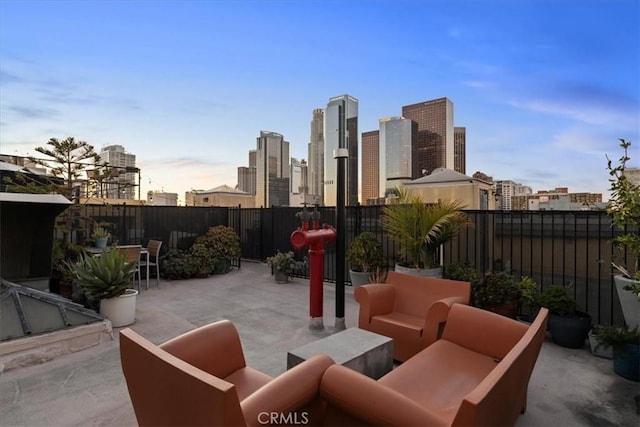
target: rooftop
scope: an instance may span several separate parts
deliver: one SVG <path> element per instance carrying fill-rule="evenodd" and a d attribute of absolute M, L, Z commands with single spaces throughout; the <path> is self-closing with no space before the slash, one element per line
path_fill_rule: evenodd
<path fill-rule="evenodd" d="M 222 319 L 230 319 L 238 328 L 248 365 L 273 376 L 286 371 L 286 351 L 331 334 L 334 323 L 335 285 L 327 282 L 324 287 L 324 333 L 312 333 L 308 328 L 308 280 L 297 277 L 287 284 L 276 284 L 265 264 L 244 262 L 241 268 L 224 275 L 185 281 L 161 281 L 159 290 L 152 279 L 150 290 L 144 290 L 138 295 L 136 321 L 131 328 L 154 343 L 160 343 L 196 327 Z M 120 366 L 117 329 L 114 329 L 114 340 L 40 364 L 14 369 L 0 374 L 0 425 L 49 426 L 88 425 L 115 426 L 135 425 L 136 421 Z M 543 346 L 529 385 L 527 412 L 518 419 L 517 426 L 606 426 L 627 426 L 640 424 L 635 397 L 640 391 L 640 384 L 622 378 L 613 373 L 611 360 L 591 356 L 587 342 L 582 349 L 574 350 L 560 347 L 547 340 Z M 357 327 L 357 307 L 351 287 L 346 288 L 345 322 L 347 327 Z"/>

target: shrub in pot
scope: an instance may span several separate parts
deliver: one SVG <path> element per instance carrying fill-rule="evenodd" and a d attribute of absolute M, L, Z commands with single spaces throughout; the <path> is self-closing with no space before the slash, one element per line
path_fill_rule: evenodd
<path fill-rule="evenodd" d="M 170 250 L 160 258 L 160 271 L 161 277 L 171 280 L 188 279 L 194 277 L 198 268 L 195 260 L 188 251 Z"/>
<path fill-rule="evenodd" d="M 611 265 L 620 273 L 614 276 L 614 280 L 621 305 L 626 324 L 633 328 L 640 326 L 640 269 L 638 268 L 640 260 L 640 185 L 632 181 L 626 172 L 626 165 L 630 158 L 628 154 L 631 142 L 620 138 L 620 146 L 623 150 L 623 154 L 620 158 L 616 167 L 607 156 L 611 196 L 607 205 L 607 210 L 613 225 L 620 233 L 611 242 L 620 254 Z"/>
<path fill-rule="evenodd" d="M 231 260 L 238 259 L 241 255 L 241 249 L 239 237 L 233 228 L 221 225 L 219 226 L 211 227 L 206 233 L 195 240 L 194 244 L 204 245 L 210 252 L 210 256 L 216 260 L 213 264 L 210 273 L 225 273 L 230 270 Z"/>
<path fill-rule="evenodd" d="M 383 268 L 385 264 L 381 244 L 374 233 L 370 232 L 363 232 L 354 237 L 346 253 L 346 261 L 351 265 L 350 274 L 351 282 L 354 287 L 364 284 L 369 283 L 370 275 L 379 268 Z"/>
<path fill-rule="evenodd" d="M 597 350 L 601 347 L 605 349 L 611 347 L 613 350 L 613 364 L 614 372 L 623 377 L 635 381 L 640 381 L 640 333 L 637 327 L 633 329 L 627 327 L 608 325 L 598 327 L 597 339 L 598 343 Z"/>
<path fill-rule="evenodd" d="M 395 202 L 384 206 L 382 217 L 382 226 L 391 239 L 399 245 L 401 259 L 396 266 L 396 271 L 403 267 L 402 271 L 409 274 L 428 275 L 443 277 L 438 255 L 439 248 L 458 234 L 459 230 L 468 223 L 468 218 L 462 211 L 464 206 L 458 202 L 444 201 L 431 204 L 427 204 L 418 197 L 411 197 L 404 189 L 396 189 L 397 198 Z"/>
<path fill-rule="evenodd" d="M 304 262 L 298 261 L 295 260 L 293 251 L 283 252 L 278 250 L 276 254 L 266 260 L 268 265 L 270 266 L 275 277 L 276 282 L 281 283 L 287 283 L 289 276 L 296 272 L 301 270 L 304 266 Z"/>
<path fill-rule="evenodd" d="M 523 276 L 520 280 L 517 280 L 514 275 L 506 271 L 500 271 L 487 274 L 481 282 L 475 281 L 476 285 L 472 287 L 472 296 L 475 305 L 487 310 L 515 319 L 522 306 L 533 304 L 537 291 L 537 283 L 527 276 Z"/>
<path fill-rule="evenodd" d="M 587 338 L 591 325 L 591 318 L 589 314 L 579 311 L 575 299 L 570 296 L 567 288 L 560 285 L 553 285 L 542 291 L 539 297 L 539 305 L 548 308 L 550 313 L 548 323 L 548 330 L 554 343 L 569 348 L 581 348 Z"/>
<path fill-rule="evenodd" d="M 130 324 L 135 321 L 135 299 L 138 291 L 130 288 L 137 268 L 136 263 L 127 263 L 124 255 L 115 249 L 105 251 L 98 257 L 93 257 L 83 253 L 77 263 L 68 263 L 69 271 L 73 272 L 80 286 L 82 291 L 89 301 L 99 301 L 99 312 L 111 320 L 113 326 L 118 327 Z"/>

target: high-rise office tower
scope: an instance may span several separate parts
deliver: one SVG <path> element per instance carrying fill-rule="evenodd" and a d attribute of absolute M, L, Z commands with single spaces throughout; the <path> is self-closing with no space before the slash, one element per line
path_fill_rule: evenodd
<path fill-rule="evenodd" d="M 249 150 L 249 167 L 238 167 L 238 189 L 247 193 L 254 195 L 256 194 L 256 162 L 257 150 Z"/>
<path fill-rule="evenodd" d="M 454 170 L 462 174 L 466 174 L 466 127 L 454 127 Z"/>
<path fill-rule="evenodd" d="M 309 199 L 311 203 L 323 204 L 324 198 L 324 184 L 323 186 L 324 175 L 324 109 L 318 108 L 313 110 L 310 133 L 310 140 L 308 148 L 308 169 Z"/>
<path fill-rule="evenodd" d="M 261 131 L 260 135 L 257 139 L 256 162 L 256 207 L 286 206 L 289 205 L 289 185 L 290 171 L 289 142 L 285 141 L 281 134 L 273 132 Z"/>
<path fill-rule="evenodd" d="M 334 151 L 341 147 L 348 150 L 345 175 L 345 205 L 356 205 L 358 201 L 358 99 L 345 94 L 340 96 L 330 98 L 325 112 L 324 185 L 324 205 L 329 206 L 336 206 L 337 198 L 337 161 L 334 157 Z"/>
<path fill-rule="evenodd" d="M 379 167 L 380 160 L 379 135 L 380 131 L 376 131 L 362 132 L 362 154 L 361 177 L 361 195 L 363 204 L 375 204 L 380 195 L 379 176 L 380 178 Z"/>
<path fill-rule="evenodd" d="M 428 174 L 438 168 L 455 169 L 454 158 L 454 137 L 453 114 L 453 103 L 446 97 L 401 107 L 403 117 L 414 120 L 418 125 L 418 168 Z"/>
<path fill-rule="evenodd" d="M 402 117 L 380 118 L 379 125 L 379 148 L 380 152 L 379 173 L 379 197 L 386 197 L 389 192 L 407 182 L 419 177 L 417 150 L 418 130 L 418 125 L 415 121 Z"/>
<path fill-rule="evenodd" d="M 102 147 L 100 154 L 99 152 L 100 163 L 108 163 L 108 174 L 111 178 L 104 183 L 105 189 L 99 193 L 104 195 L 103 197 L 118 199 L 134 199 L 136 184 L 136 169 L 135 164 L 136 158 L 134 154 L 127 153 L 122 145 L 111 145 Z"/>

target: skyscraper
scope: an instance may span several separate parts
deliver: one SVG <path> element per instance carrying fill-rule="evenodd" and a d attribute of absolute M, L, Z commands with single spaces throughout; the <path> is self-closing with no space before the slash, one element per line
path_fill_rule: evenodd
<path fill-rule="evenodd" d="M 362 203 L 365 204 L 375 203 L 379 197 L 380 180 L 379 165 L 380 161 L 379 130 L 362 133 L 362 148 L 361 189 Z"/>
<path fill-rule="evenodd" d="M 310 140 L 308 148 L 308 166 L 309 198 L 310 202 L 315 203 L 322 204 L 324 200 L 324 184 L 323 186 L 324 175 L 324 109 L 318 108 L 313 110 L 310 133 Z"/>
<path fill-rule="evenodd" d="M 104 196 L 108 198 L 121 199 L 134 199 L 136 184 L 136 171 L 135 164 L 136 158 L 134 154 L 127 153 L 122 145 L 110 145 L 102 147 L 99 155 L 101 163 L 107 163 L 109 171 L 108 176 L 113 177 L 106 182 L 106 190 Z"/>
<path fill-rule="evenodd" d="M 249 167 L 238 167 L 238 189 L 247 193 L 254 195 L 256 194 L 256 158 L 257 154 L 256 150 L 249 150 Z"/>
<path fill-rule="evenodd" d="M 466 127 L 454 127 L 454 170 L 462 174 L 466 174 Z"/>
<path fill-rule="evenodd" d="M 402 116 L 418 123 L 418 169 L 429 174 L 437 168 L 455 169 L 454 158 L 454 137 L 453 114 L 453 103 L 447 98 L 441 98 L 402 107 Z"/>
<path fill-rule="evenodd" d="M 257 139 L 256 162 L 256 207 L 286 206 L 289 205 L 289 181 L 290 173 L 289 142 L 285 141 L 281 134 L 273 132 L 261 131 L 260 135 Z"/>
<path fill-rule="evenodd" d="M 337 196 L 337 161 L 334 157 L 334 151 L 340 148 L 345 148 L 349 152 L 346 166 L 345 205 L 355 205 L 358 201 L 358 99 L 345 94 L 340 96 L 330 98 L 325 113 L 324 182 L 324 205 L 329 206 L 336 206 Z"/>
<path fill-rule="evenodd" d="M 380 118 L 379 125 L 379 147 L 380 152 L 379 173 L 379 197 L 386 197 L 390 190 L 419 177 L 417 150 L 418 130 L 418 123 L 403 117 Z"/>

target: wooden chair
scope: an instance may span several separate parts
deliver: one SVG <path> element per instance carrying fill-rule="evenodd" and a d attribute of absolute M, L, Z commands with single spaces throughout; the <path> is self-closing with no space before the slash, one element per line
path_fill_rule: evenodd
<path fill-rule="evenodd" d="M 162 241 L 156 240 L 149 240 L 147 247 L 147 251 L 145 259 L 141 260 L 141 267 L 144 267 L 146 270 L 146 289 L 149 289 L 149 281 L 150 267 L 155 267 L 155 275 L 156 279 L 157 287 L 159 287 L 159 258 L 160 250 L 162 245 Z"/>
<path fill-rule="evenodd" d="M 127 263 L 135 263 L 136 269 L 133 281 L 135 286 L 136 275 L 138 282 L 138 289 L 140 289 L 141 283 L 140 265 L 141 261 L 141 252 L 142 248 L 141 245 L 126 245 L 122 246 L 116 246 L 116 250 L 125 255 L 125 259 Z"/>

